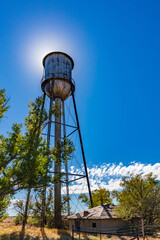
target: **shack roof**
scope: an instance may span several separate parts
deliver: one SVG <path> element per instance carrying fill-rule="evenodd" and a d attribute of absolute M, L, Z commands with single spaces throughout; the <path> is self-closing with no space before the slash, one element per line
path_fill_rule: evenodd
<path fill-rule="evenodd" d="M 69 221 L 71 219 L 112 219 L 119 218 L 115 215 L 114 211 L 115 207 L 115 205 L 111 204 L 102 204 L 102 205 L 95 207 L 79 213 L 72 215 L 68 217 Z"/>

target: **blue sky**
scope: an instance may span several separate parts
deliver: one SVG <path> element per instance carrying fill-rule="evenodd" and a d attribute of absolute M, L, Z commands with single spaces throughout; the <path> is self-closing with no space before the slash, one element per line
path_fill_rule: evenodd
<path fill-rule="evenodd" d="M 15 122 L 23 122 L 28 110 L 27 105 L 30 99 L 34 99 L 41 94 L 40 82 L 42 75 L 42 59 L 48 52 L 56 50 L 63 51 L 70 55 L 75 60 L 75 67 L 73 71 L 73 77 L 76 83 L 76 98 L 79 117 L 87 161 L 89 167 L 111 164 L 116 167 L 121 163 L 126 167 L 138 164 L 143 168 L 147 166 L 157 166 L 157 174 L 160 174 L 160 166 L 156 164 L 160 162 L 160 112 L 159 108 L 160 98 L 160 69 L 159 65 L 160 47 L 160 1 L 137 0 L 133 1 L 123 0 L 79 1 L 67 0 L 11 1 L 1 1 L 0 16 L 0 88 L 5 88 L 9 98 L 11 107 L 0 124 L 1 133 L 5 134 L 11 129 L 11 125 Z"/>

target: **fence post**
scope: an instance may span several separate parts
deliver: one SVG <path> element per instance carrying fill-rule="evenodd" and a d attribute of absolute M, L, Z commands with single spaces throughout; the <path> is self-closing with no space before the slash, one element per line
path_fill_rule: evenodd
<path fill-rule="evenodd" d="M 139 240 L 139 224 L 137 227 L 137 240 Z"/>
<path fill-rule="evenodd" d="M 101 236 L 101 228 L 100 231 L 100 240 L 102 239 Z"/>
<path fill-rule="evenodd" d="M 142 226 L 142 234 L 143 240 L 145 240 L 145 230 L 144 223 L 144 219 L 142 218 L 141 220 L 142 224 L 141 222 Z"/>
<path fill-rule="evenodd" d="M 72 224 L 72 240 L 74 240 L 74 226 Z"/>

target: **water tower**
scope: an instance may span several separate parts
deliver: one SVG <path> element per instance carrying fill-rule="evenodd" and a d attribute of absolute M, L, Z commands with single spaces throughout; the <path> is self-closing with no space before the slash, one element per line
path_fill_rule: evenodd
<path fill-rule="evenodd" d="M 72 99 L 74 111 L 76 122 L 76 126 L 73 132 L 78 131 L 78 133 L 83 161 L 85 172 L 85 176 L 76 175 L 80 178 L 85 177 L 87 181 L 88 190 L 92 206 L 92 202 L 91 193 L 86 163 L 84 151 L 79 122 L 76 105 L 74 94 L 75 89 L 75 85 L 72 76 L 72 71 L 74 67 L 74 63 L 71 57 L 65 53 L 61 52 L 51 52 L 44 57 L 43 61 L 44 71 L 44 75 L 41 82 L 41 87 L 44 93 L 44 102 L 46 101 L 45 95 L 49 100 L 49 118 L 47 123 L 48 127 L 47 133 L 47 137 L 48 149 L 51 142 L 51 129 L 54 128 L 54 142 L 55 148 L 61 140 L 65 137 L 69 137 L 66 134 L 66 126 L 69 126 L 65 122 L 65 110 L 64 106 L 67 99 L 71 97 Z M 61 203 L 61 183 L 57 181 L 54 185 L 54 206 L 55 228 L 62 228 Z M 68 176 L 71 175 L 75 175 L 69 173 L 67 163 L 65 167 L 66 177 L 66 190 L 68 198 L 68 215 L 69 213 L 69 192 L 68 183 L 69 185 Z M 52 110 L 53 102 L 60 110 L 60 114 L 56 116 L 56 114 L 52 120 L 51 108 Z M 54 162 L 54 175 L 61 173 L 61 164 Z M 42 205 L 42 208 L 45 207 L 45 198 L 44 200 L 44 205 Z M 44 199 L 46 194 L 46 189 L 44 193 Z M 44 216 L 41 217 L 44 218 Z"/>

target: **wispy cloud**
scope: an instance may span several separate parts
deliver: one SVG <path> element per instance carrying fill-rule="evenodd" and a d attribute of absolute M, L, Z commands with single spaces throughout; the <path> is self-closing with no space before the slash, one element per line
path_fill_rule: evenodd
<path fill-rule="evenodd" d="M 134 162 L 130 163 L 127 167 L 121 162 L 118 164 L 103 164 L 99 166 L 94 165 L 92 168 L 88 168 L 89 179 L 90 181 L 91 190 L 94 190 L 101 187 L 101 188 L 105 188 L 111 191 L 115 189 L 116 190 L 120 190 L 123 188 L 120 186 L 121 180 L 122 182 L 122 177 L 126 176 L 126 177 L 131 175 L 142 174 L 142 176 L 151 173 L 156 176 L 157 180 L 160 180 L 160 163 L 157 163 L 153 165 Z M 77 195 L 74 199 L 74 194 L 88 193 L 88 189 L 86 181 L 86 178 L 85 178 L 75 181 L 70 185 L 69 189 L 71 196 L 72 201 L 72 205 L 76 198 L 76 203 L 73 204 L 76 205 L 76 212 L 77 210 L 77 206 L 78 202 L 77 199 Z M 13 216 L 17 214 L 14 208 L 14 203 L 18 200 L 27 201 L 24 199 L 12 199 L 10 205 L 8 209 L 8 213 Z M 70 173 L 77 174 L 84 174 L 84 169 L 81 170 L 76 168 L 72 166 L 69 171 Z M 62 194 L 66 194 L 66 187 L 62 185 Z M 74 180 L 76 176 L 71 176 L 70 180 Z"/>
<path fill-rule="evenodd" d="M 157 180 L 160 180 L 160 163 L 157 163 L 153 165 L 134 162 L 130 163 L 130 165 L 126 166 L 121 162 L 118 164 L 103 164 L 99 166 L 94 165 L 92 168 L 88 168 L 88 172 L 90 181 L 90 185 L 92 190 L 99 188 L 105 188 L 111 191 L 115 189 L 115 190 L 119 190 L 123 187 L 120 186 L 121 180 L 122 182 L 122 177 L 127 176 L 125 177 L 132 175 L 140 174 L 143 176 L 147 174 L 151 173 L 155 176 Z M 70 193 L 73 193 L 78 194 L 83 192 L 88 192 L 87 184 L 86 183 L 86 179 L 82 179 L 73 183 L 70 187 Z M 81 170 L 80 170 L 73 167 L 70 170 L 70 172 L 79 174 L 83 174 Z M 62 188 L 63 192 L 65 192 L 65 188 Z M 72 180 L 76 178 L 72 177 Z"/>

